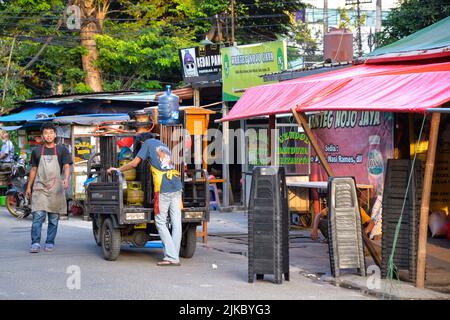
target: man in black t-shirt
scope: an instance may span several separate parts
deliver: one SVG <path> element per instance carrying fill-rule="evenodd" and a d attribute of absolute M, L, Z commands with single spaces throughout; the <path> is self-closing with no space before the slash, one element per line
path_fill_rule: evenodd
<path fill-rule="evenodd" d="M 51 123 L 44 123 L 41 128 L 41 132 L 43 140 L 43 144 L 32 151 L 31 160 L 32 167 L 26 193 L 27 198 L 31 198 L 31 209 L 33 216 L 33 220 L 31 232 L 32 241 L 30 251 L 32 253 L 36 253 L 40 251 L 40 242 L 42 225 L 45 220 L 46 215 L 48 215 L 48 229 L 45 248 L 46 251 L 53 251 L 59 218 L 59 214 L 67 214 L 67 207 L 65 193 L 69 186 L 70 164 L 72 164 L 70 154 L 65 146 L 55 144 L 56 132 L 55 126 Z M 61 180 L 61 175 L 64 170 L 64 181 Z"/>
<path fill-rule="evenodd" d="M 61 145 L 56 145 L 57 155 L 59 165 L 60 169 L 60 174 L 62 174 L 63 170 L 65 164 L 72 164 L 72 160 L 71 155 L 68 150 L 66 146 L 59 144 Z M 30 162 L 32 167 L 36 167 L 36 169 L 39 165 L 40 160 L 41 156 L 41 150 L 42 146 L 40 146 L 33 149 L 31 155 Z M 52 155 L 55 153 L 54 152 L 53 148 L 49 148 L 45 147 L 44 150 L 44 155 Z"/>

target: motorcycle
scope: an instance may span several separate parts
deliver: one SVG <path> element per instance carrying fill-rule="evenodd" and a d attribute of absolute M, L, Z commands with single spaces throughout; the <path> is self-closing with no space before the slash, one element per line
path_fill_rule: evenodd
<path fill-rule="evenodd" d="M 9 188 L 6 193 L 6 206 L 10 214 L 19 219 L 25 218 L 31 214 L 31 205 L 29 200 L 26 196 L 26 190 L 29 178 L 29 170 L 27 170 L 26 163 L 24 159 L 20 157 L 13 159 L 15 160 L 11 168 L 11 171 L 9 179 Z"/>

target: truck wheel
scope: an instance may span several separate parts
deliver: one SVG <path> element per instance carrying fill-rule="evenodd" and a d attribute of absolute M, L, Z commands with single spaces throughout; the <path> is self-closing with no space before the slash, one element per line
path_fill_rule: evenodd
<path fill-rule="evenodd" d="M 196 225 L 188 225 L 187 229 L 182 238 L 181 244 L 180 255 L 181 257 L 186 258 L 192 258 L 195 252 L 196 248 Z"/>
<path fill-rule="evenodd" d="M 101 241 L 102 249 L 105 260 L 112 261 L 116 260 L 120 253 L 121 237 L 121 233 L 119 229 L 115 229 L 112 222 L 111 218 L 106 218 L 102 225 L 101 236 Z"/>
<path fill-rule="evenodd" d="M 92 221 L 93 234 L 95 242 L 98 246 L 101 246 L 101 237 L 100 228 L 98 226 L 95 218 L 93 218 Z"/>

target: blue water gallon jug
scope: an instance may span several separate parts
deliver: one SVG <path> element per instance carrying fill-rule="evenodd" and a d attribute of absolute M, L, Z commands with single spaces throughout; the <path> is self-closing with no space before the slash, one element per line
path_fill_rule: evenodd
<path fill-rule="evenodd" d="M 165 94 L 160 96 L 158 102 L 158 121 L 160 124 L 167 125 L 179 124 L 179 97 L 171 93 L 171 86 L 167 84 Z"/>

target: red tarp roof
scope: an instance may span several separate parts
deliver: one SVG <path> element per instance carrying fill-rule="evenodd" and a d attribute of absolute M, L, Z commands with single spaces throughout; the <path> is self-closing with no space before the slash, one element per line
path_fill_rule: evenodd
<path fill-rule="evenodd" d="M 390 112 L 413 112 L 420 113 L 430 108 L 439 106 L 450 100 L 450 62 L 425 64 L 373 65 L 367 64 L 278 83 L 249 88 L 239 100 L 227 116 L 220 121 L 228 121 L 274 114 L 289 113 L 292 108 L 297 107 L 297 111 L 350 110 L 372 110 Z"/>

